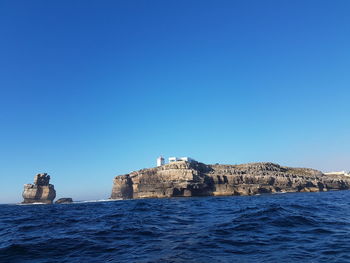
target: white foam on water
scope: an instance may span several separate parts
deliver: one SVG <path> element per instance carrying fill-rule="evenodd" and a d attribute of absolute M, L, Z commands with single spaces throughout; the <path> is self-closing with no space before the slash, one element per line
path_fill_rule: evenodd
<path fill-rule="evenodd" d="M 36 202 L 34 203 L 19 203 L 14 205 L 25 205 L 23 206 L 32 205 L 48 205 L 45 203 Z"/>
<path fill-rule="evenodd" d="M 76 201 L 72 202 L 75 203 L 89 203 L 104 202 L 110 202 L 119 201 L 123 199 L 101 199 L 99 200 L 92 200 Z"/>

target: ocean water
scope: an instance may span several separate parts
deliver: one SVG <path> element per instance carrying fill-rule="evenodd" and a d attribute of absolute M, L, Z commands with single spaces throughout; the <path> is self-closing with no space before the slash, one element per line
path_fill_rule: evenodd
<path fill-rule="evenodd" d="M 338 191 L 336 192 L 279 194 L 245 197 L 219 197 L 152 199 L 105 202 L 78 203 L 65 205 L 0 205 L 0 262 L 113 262 L 331 262 L 350 262 L 350 191 Z"/>

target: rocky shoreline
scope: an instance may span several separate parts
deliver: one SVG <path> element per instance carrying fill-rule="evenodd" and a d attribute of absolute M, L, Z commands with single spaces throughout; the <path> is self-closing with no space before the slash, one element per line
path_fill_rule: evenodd
<path fill-rule="evenodd" d="M 145 169 L 114 177 L 111 199 L 155 198 L 178 197 L 207 196 L 255 195 L 265 193 L 288 192 L 313 192 L 335 190 L 345 190 L 350 189 L 350 178 L 346 176 L 336 175 L 326 175 L 317 170 L 305 168 L 297 168 L 285 167 L 272 163 L 255 163 L 236 165 L 208 165 L 198 162 L 178 161 L 153 168 Z"/>

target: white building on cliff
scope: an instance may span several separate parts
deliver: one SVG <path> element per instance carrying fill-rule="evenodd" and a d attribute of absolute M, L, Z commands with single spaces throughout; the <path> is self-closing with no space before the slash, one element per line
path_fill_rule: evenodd
<path fill-rule="evenodd" d="M 157 167 L 161 166 L 165 164 L 165 159 L 161 156 L 157 158 Z"/>
<path fill-rule="evenodd" d="M 343 171 L 339 171 L 337 172 L 327 172 L 323 174 L 328 175 L 337 175 L 346 176 L 350 176 L 350 172 Z"/>
<path fill-rule="evenodd" d="M 193 158 L 187 157 L 169 157 L 168 159 L 169 163 L 177 162 L 178 161 L 195 162 L 196 162 Z M 165 164 L 165 159 L 161 156 L 157 158 L 157 167 L 161 166 Z"/>
<path fill-rule="evenodd" d="M 170 163 L 178 161 L 194 162 L 195 160 L 189 157 L 179 157 L 181 158 L 175 157 L 171 157 L 167 160 L 169 160 L 169 164 Z"/>

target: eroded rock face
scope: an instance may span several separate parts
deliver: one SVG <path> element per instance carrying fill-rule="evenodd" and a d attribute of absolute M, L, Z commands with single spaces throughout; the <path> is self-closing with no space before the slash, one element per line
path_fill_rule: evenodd
<path fill-rule="evenodd" d="M 56 196 L 56 192 L 53 185 L 49 184 L 50 178 L 50 176 L 45 173 L 41 174 L 39 174 L 34 177 L 34 184 L 28 184 L 24 185 L 24 190 L 22 195 L 24 199 L 23 203 L 27 204 L 32 203 L 37 203 L 52 204 L 52 203 Z"/>
<path fill-rule="evenodd" d="M 328 176 L 314 169 L 282 167 L 277 164 L 269 163 L 256 163 L 237 165 L 207 165 L 197 162 L 190 162 L 180 161 L 154 168 L 146 169 L 115 177 L 112 192 L 111 199 L 151 198 L 174 197 L 200 196 L 252 195 L 264 193 L 287 192 L 309 192 L 335 190 L 344 190 L 350 188 L 350 178 L 343 176 Z"/>

